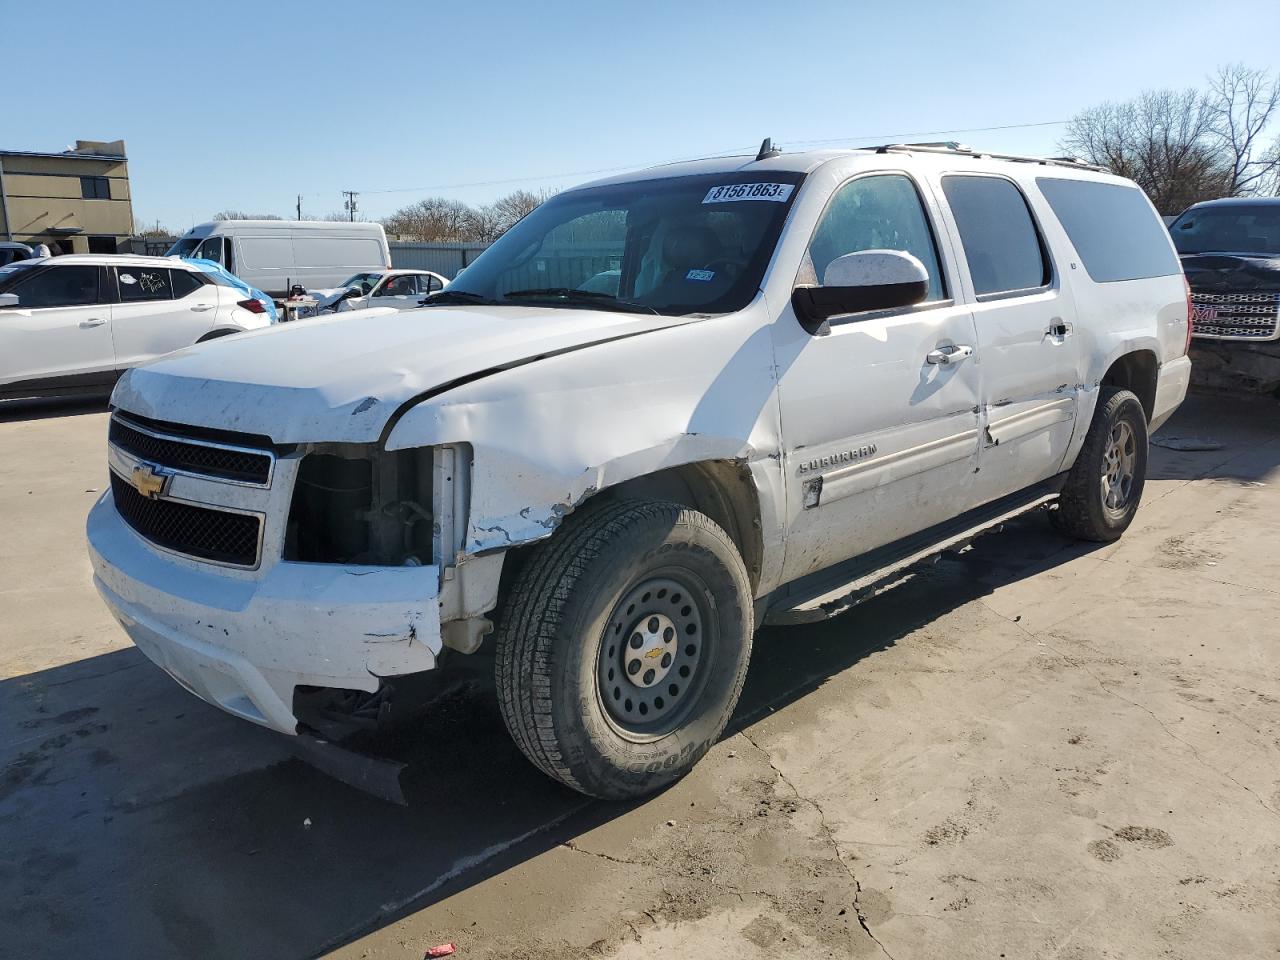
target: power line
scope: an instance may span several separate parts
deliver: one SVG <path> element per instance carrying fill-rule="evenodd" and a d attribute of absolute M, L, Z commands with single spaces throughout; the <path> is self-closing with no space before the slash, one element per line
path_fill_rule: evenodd
<path fill-rule="evenodd" d="M 739 155 L 756 150 L 756 145 L 743 145 L 711 153 L 665 160 L 652 163 L 645 163 L 515 178 L 422 186 L 365 190 L 366 194 L 384 194 L 439 191 L 491 186 L 499 186 L 559 179 L 590 176 L 701 159 L 716 159 Z M 906 140 L 910 138 L 1034 128 L 1064 125 L 1068 120 L 1056 120 L 982 127 L 900 133 L 850 136 L 828 139 L 779 141 L 790 146 L 813 146 L 861 141 L 890 142 Z"/>

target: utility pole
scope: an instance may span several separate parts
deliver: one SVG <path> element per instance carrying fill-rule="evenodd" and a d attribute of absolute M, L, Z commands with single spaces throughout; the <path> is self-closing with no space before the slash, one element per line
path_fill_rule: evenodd
<path fill-rule="evenodd" d="M 349 215 L 349 221 L 354 221 L 354 215 L 358 207 L 357 202 L 357 198 L 359 194 L 357 191 L 343 191 L 343 195 L 347 198 L 344 202 L 344 206 Z"/>
<path fill-rule="evenodd" d="M 301 221 L 302 217 L 301 204 L 302 197 L 299 193 L 297 196 L 296 210 L 297 216 L 297 220 Z"/>
<path fill-rule="evenodd" d="M 8 207 L 8 200 L 4 182 L 4 174 L 2 161 L 0 161 L 0 216 L 2 216 L 4 221 L 6 239 L 11 241 L 13 238 L 12 227 Z"/>

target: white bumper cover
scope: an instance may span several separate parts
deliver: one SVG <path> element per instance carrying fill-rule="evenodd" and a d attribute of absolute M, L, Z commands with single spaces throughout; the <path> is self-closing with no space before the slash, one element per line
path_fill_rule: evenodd
<path fill-rule="evenodd" d="M 166 554 L 151 547 L 123 522 L 107 492 L 93 507 L 86 525 L 95 586 L 138 648 L 191 692 L 233 714 L 287 734 L 298 732 L 292 705 L 295 686 L 308 685 L 375 691 L 381 677 L 431 670 L 441 649 L 437 567 L 382 567 L 274 562 L 248 576 Z"/>
<path fill-rule="evenodd" d="M 1173 414 L 1185 398 L 1190 381 L 1191 362 L 1189 357 L 1184 356 L 1165 362 L 1160 368 L 1150 429 L 1153 433 Z"/>

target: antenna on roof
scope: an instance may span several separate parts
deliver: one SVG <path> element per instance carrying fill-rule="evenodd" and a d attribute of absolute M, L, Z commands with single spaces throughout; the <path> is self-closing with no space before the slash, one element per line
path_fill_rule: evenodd
<path fill-rule="evenodd" d="M 780 155 L 782 151 L 774 145 L 771 138 L 765 138 L 762 143 L 759 151 L 756 157 L 756 161 L 762 161 Z"/>

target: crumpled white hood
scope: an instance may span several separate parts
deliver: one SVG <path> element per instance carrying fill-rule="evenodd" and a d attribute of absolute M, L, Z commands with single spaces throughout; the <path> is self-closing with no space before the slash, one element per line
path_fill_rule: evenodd
<path fill-rule="evenodd" d="M 265 435 L 278 443 L 376 441 L 397 409 L 412 398 L 463 377 L 548 354 L 688 322 L 694 319 L 574 309 L 489 307 L 434 307 L 387 313 L 381 310 L 357 311 L 279 325 L 190 347 L 129 371 L 118 383 L 111 402 L 121 409 L 158 420 Z"/>

